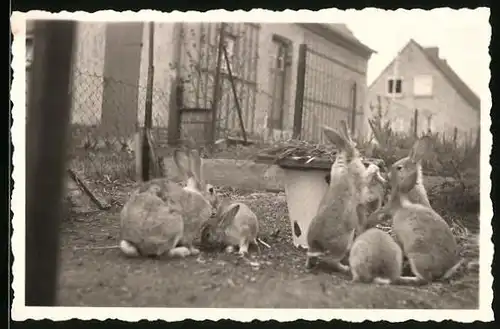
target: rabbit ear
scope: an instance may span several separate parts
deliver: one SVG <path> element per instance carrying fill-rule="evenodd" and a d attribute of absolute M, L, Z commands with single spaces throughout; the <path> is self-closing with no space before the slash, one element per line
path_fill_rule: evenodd
<path fill-rule="evenodd" d="M 229 223 L 233 220 L 240 208 L 240 205 L 236 204 L 238 205 L 236 205 L 232 207 L 223 214 L 220 219 L 219 225 L 224 225 L 225 223 Z"/>
<path fill-rule="evenodd" d="M 173 158 L 175 163 L 180 173 L 183 177 L 186 182 L 189 178 L 193 177 L 194 176 L 190 168 L 190 160 L 188 155 L 183 151 L 179 149 L 174 150 Z"/>
<path fill-rule="evenodd" d="M 198 150 L 194 149 L 193 148 L 190 152 L 190 169 L 194 176 L 194 177 L 198 184 L 200 189 L 204 189 L 204 181 L 201 172 L 201 166 L 202 164 L 200 154 Z"/>
<path fill-rule="evenodd" d="M 355 146 L 355 143 L 352 138 L 351 133 L 346 121 L 344 120 L 343 120 L 340 122 L 341 126 L 341 131 L 344 136 L 344 139 L 352 145 Z"/>
<path fill-rule="evenodd" d="M 381 145 L 382 139 L 382 134 L 378 128 L 375 124 L 373 120 L 369 119 L 368 118 L 368 122 L 370 126 L 373 133 L 373 138 L 375 142 L 376 145 Z"/>
<path fill-rule="evenodd" d="M 329 141 L 335 145 L 340 149 L 346 149 L 347 145 L 347 142 L 344 137 L 335 130 L 332 128 L 322 124 L 322 128 L 325 135 Z"/>
<path fill-rule="evenodd" d="M 410 151 L 409 158 L 412 162 L 416 163 L 421 161 L 424 156 L 430 151 L 432 143 L 432 140 L 430 136 L 423 136 L 415 142 L 411 150 Z"/>

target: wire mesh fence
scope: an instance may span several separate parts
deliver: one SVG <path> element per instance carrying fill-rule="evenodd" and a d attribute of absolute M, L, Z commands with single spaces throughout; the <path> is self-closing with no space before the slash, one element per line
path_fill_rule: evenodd
<path fill-rule="evenodd" d="M 258 96 L 257 69 L 259 30 L 257 24 L 247 23 L 225 24 L 224 43 L 228 59 L 220 64 L 219 81 L 215 82 L 221 23 L 155 23 L 154 43 L 150 44 L 149 31 L 143 23 L 116 23 L 78 22 L 72 79 L 71 158 L 71 168 L 94 180 L 103 179 L 134 178 L 134 135 L 144 124 L 147 89 L 152 88 L 152 123 L 151 132 L 155 149 L 168 152 L 170 111 L 175 103 L 176 81 L 180 81 L 183 90 L 180 107 L 184 108 L 212 110 L 217 96 L 215 132 L 215 138 L 225 137 L 229 134 L 241 137 L 241 125 L 238 114 L 239 109 L 245 129 L 251 133 L 255 130 L 255 110 Z M 182 122 L 181 139 L 192 137 L 200 128 L 199 121 L 194 115 Z M 153 84 L 148 86 L 147 75 L 150 64 L 154 67 Z M 153 62 L 148 64 L 148 48 L 153 46 Z M 217 84 L 218 94 L 214 93 Z"/>
<path fill-rule="evenodd" d="M 358 85 L 352 74 L 337 61 L 333 58 L 304 44 L 301 47 L 299 62 L 302 62 L 302 83 L 298 83 L 297 88 L 301 90 L 297 95 L 300 99 L 299 103 L 302 103 L 301 134 L 300 139 L 321 143 L 325 142 L 320 125 L 325 124 L 332 127 L 339 127 L 341 121 L 345 121 L 350 124 L 351 130 L 355 131 L 355 125 L 358 120 L 355 116 L 364 114 L 358 108 L 359 104 L 358 95 Z"/>
<path fill-rule="evenodd" d="M 226 49 L 227 60 L 222 56 L 220 64 L 219 74 L 217 80 L 218 48 L 222 23 L 200 23 L 181 23 L 179 35 L 181 52 L 180 57 L 180 74 L 184 79 L 183 106 L 187 108 L 200 108 L 211 109 L 215 101 L 216 109 L 215 138 L 224 137 L 229 131 L 241 136 L 241 129 L 238 114 L 238 106 L 241 113 L 244 127 L 249 131 L 254 131 L 254 114 L 256 105 L 257 85 L 257 66 L 259 30 L 255 24 L 249 23 L 224 23 L 223 43 Z M 216 94 L 214 89 L 218 89 Z"/>

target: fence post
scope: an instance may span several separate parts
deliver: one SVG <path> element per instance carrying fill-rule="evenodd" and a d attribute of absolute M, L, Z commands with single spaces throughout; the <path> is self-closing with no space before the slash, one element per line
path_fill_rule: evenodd
<path fill-rule="evenodd" d="M 26 129 L 26 201 L 25 205 L 26 219 L 25 245 L 26 249 L 25 270 L 25 306 L 55 306 L 58 271 L 60 222 L 62 215 L 62 200 L 64 195 L 66 158 L 71 102 L 70 92 L 71 72 L 76 22 L 67 20 L 35 20 L 35 35 L 34 58 L 28 98 Z"/>
<path fill-rule="evenodd" d="M 216 67 L 214 79 L 214 86 L 212 104 L 212 119 L 211 117 L 212 123 L 210 131 L 210 145 L 209 149 L 211 154 L 213 153 L 215 144 L 216 136 L 217 123 L 219 99 L 220 79 L 220 75 L 222 59 L 224 48 L 224 37 L 225 23 L 221 22 L 220 24 L 219 39 L 217 56 L 216 63 Z"/>
<path fill-rule="evenodd" d="M 354 137 L 355 134 L 356 122 L 356 118 L 357 98 L 357 84 L 355 81 L 352 87 L 352 103 L 351 122 L 351 133 Z"/>
<path fill-rule="evenodd" d="M 154 22 L 149 22 L 149 38 L 148 61 L 148 70 L 146 92 L 145 112 L 144 121 L 144 128 L 142 131 L 142 181 L 149 181 L 150 171 L 150 149 L 153 145 L 149 145 L 148 134 L 149 136 L 151 131 L 152 125 L 152 93 L 154 77 Z"/>
<path fill-rule="evenodd" d="M 300 138 L 302 130 L 303 108 L 305 81 L 306 67 L 307 47 L 306 43 L 299 46 L 298 67 L 297 72 L 296 87 L 296 91 L 294 113 L 293 136 L 291 136 L 295 139 Z"/>
<path fill-rule="evenodd" d="M 178 89 L 181 85 L 180 72 L 180 66 L 182 43 L 183 29 L 182 22 L 179 22 L 174 24 L 174 34 L 173 38 L 174 42 L 174 49 L 172 63 L 175 68 L 174 73 L 174 77 L 171 81 L 169 104 L 168 135 L 168 143 L 170 146 L 174 146 L 178 145 L 180 137 L 180 124 L 179 126 L 180 109 L 178 106 Z"/>
<path fill-rule="evenodd" d="M 457 127 L 454 127 L 453 136 L 453 143 L 455 148 L 457 148 L 458 144 L 457 146 L 458 129 Z"/>
<path fill-rule="evenodd" d="M 418 138 L 418 125 L 419 113 L 418 109 L 415 109 L 414 112 L 414 129 L 413 133 L 415 138 Z"/>

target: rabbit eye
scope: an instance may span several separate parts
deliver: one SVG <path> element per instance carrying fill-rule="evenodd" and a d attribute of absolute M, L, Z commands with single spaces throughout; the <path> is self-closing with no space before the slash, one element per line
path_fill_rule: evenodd
<path fill-rule="evenodd" d="M 214 192 L 214 188 L 212 187 L 211 186 L 208 190 L 210 194 L 213 194 Z"/>
<path fill-rule="evenodd" d="M 399 165 L 395 168 L 399 171 L 404 167 L 401 165 Z"/>

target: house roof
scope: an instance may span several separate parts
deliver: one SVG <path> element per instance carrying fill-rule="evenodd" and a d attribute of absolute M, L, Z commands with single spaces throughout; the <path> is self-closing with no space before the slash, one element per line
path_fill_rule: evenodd
<path fill-rule="evenodd" d="M 360 47 L 370 53 L 376 53 L 376 51 L 370 48 L 364 44 L 358 39 L 355 36 L 352 31 L 348 28 L 346 24 L 340 23 L 334 23 L 332 24 L 321 24 L 323 25 L 343 38 L 348 40 L 349 41 L 353 44 Z"/>
<path fill-rule="evenodd" d="M 449 82 L 452 86 L 464 99 L 471 107 L 479 111 L 480 109 L 480 99 L 465 83 L 448 64 L 445 60 L 439 58 L 438 51 L 438 47 L 433 47 L 425 48 L 415 41 L 415 40 L 411 39 L 403 48 L 404 49 L 408 46 L 413 43 L 426 57 L 444 76 Z M 389 67 L 394 63 L 394 58 L 381 73 L 372 83 L 372 85 L 378 80 L 380 76 L 386 72 Z M 397 54 L 401 53 L 402 49 L 399 53 Z"/>
<path fill-rule="evenodd" d="M 344 24 L 331 24 L 309 23 L 298 23 L 301 25 L 319 34 L 321 34 L 325 37 L 327 35 L 335 38 L 335 42 L 339 43 L 354 49 L 355 51 L 368 58 L 374 53 L 376 53 L 376 51 L 370 48 L 357 39 L 349 28 Z"/>

